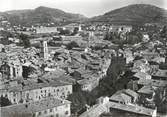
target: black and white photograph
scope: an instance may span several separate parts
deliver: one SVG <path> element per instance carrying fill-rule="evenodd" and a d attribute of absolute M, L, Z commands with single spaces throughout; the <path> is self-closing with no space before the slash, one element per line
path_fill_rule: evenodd
<path fill-rule="evenodd" d="M 0 117 L 167 117 L 167 0 L 0 0 Z"/>

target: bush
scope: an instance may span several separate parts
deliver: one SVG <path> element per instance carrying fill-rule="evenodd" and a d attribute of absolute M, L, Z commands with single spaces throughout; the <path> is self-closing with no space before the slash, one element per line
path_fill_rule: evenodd
<path fill-rule="evenodd" d="M 74 41 L 71 42 L 66 45 L 67 49 L 69 49 L 69 50 L 75 47 L 79 47 L 79 45 Z"/>
<path fill-rule="evenodd" d="M 82 90 L 75 92 L 72 94 L 68 96 L 68 101 L 69 99 L 72 103 L 71 107 L 72 113 L 77 113 L 83 109 L 85 108 L 86 104 L 91 106 L 95 104 L 96 100 L 95 96 L 89 92 L 81 91 Z"/>
<path fill-rule="evenodd" d="M 70 35 L 71 32 L 68 30 L 67 29 L 65 30 L 62 29 L 62 31 L 61 29 L 59 34 L 62 35 Z"/>
<path fill-rule="evenodd" d="M 19 37 L 21 41 L 21 45 L 22 43 L 25 48 L 26 48 L 30 47 L 31 43 L 30 45 L 30 39 L 29 41 L 28 35 L 22 34 L 22 32 L 19 36 Z"/>

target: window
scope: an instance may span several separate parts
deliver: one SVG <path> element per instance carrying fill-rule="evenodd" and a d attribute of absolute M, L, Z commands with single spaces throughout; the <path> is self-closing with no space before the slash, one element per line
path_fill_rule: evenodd
<path fill-rule="evenodd" d="M 59 114 L 56 114 L 56 117 L 59 117 Z"/>
<path fill-rule="evenodd" d="M 53 109 L 50 109 L 50 112 L 53 112 Z"/>
<path fill-rule="evenodd" d="M 67 112 L 66 110 L 65 115 L 68 115 L 68 111 Z"/>
<path fill-rule="evenodd" d="M 70 95 L 70 91 L 68 91 L 68 95 Z"/>
<path fill-rule="evenodd" d="M 26 97 L 29 98 L 29 93 L 28 94 L 27 92 Z"/>
<path fill-rule="evenodd" d="M 38 115 L 41 115 L 41 112 L 39 112 Z"/>
<path fill-rule="evenodd" d="M 66 104 L 65 107 L 68 108 L 68 104 Z"/>
<path fill-rule="evenodd" d="M 47 114 L 47 110 L 45 110 L 44 113 Z"/>
<path fill-rule="evenodd" d="M 16 74 L 14 66 L 13 68 L 13 74 L 14 78 L 16 75 L 15 72 Z"/>
<path fill-rule="evenodd" d="M 57 111 L 57 107 L 55 107 L 55 111 Z"/>
<path fill-rule="evenodd" d="M 13 96 L 16 97 L 16 92 L 15 93 L 14 91 Z"/>
<path fill-rule="evenodd" d="M 5 94 L 5 97 L 7 97 L 7 94 Z"/>
<path fill-rule="evenodd" d="M 35 113 L 33 113 L 33 117 L 35 117 Z"/>

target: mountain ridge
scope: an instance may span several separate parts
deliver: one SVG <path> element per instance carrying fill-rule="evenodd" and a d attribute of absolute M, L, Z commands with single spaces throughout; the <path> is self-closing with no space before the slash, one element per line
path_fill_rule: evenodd
<path fill-rule="evenodd" d="M 153 5 L 145 4 L 133 4 L 131 5 L 130 5 L 113 10 L 110 11 L 103 14 L 103 15 L 92 17 L 94 18 L 89 19 L 89 21 L 94 22 L 115 22 L 119 23 L 124 22 L 124 23 L 128 22 L 135 23 L 152 23 L 156 22 L 161 23 L 167 23 L 167 10 L 158 7 Z"/>
<path fill-rule="evenodd" d="M 80 14 L 69 13 L 59 9 L 52 8 L 41 6 L 39 7 L 38 7 L 34 9 L 17 10 L 14 10 L 3 12 L 3 14 L 6 14 L 7 19 L 11 22 L 13 23 L 11 24 L 20 24 L 18 23 L 24 24 L 28 24 L 30 25 L 39 23 L 40 24 L 47 23 L 51 23 L 51 22 L 55 23 L 70 22 L 76 22 L 81 21 L 86 19 L 88 18 Z"/>
<path fill-rule="evenodd" d="M 132 4 L 127 6 L 126 6 L 112 10 L 101 15 L 90 18 L 88 18 L 80 14 L 70 13 L 64 11 L 59 9 L 46 7 L 44 6 L 40 6 L 34 9 L 15 10 L 3 12 L 0 12 L 0 17 L 1 15 L 3 16 L 7 19 L 14 24 L 27 24 L 31 25 L 36 24 L 48 23 L 53 22 L 59 24 L 63 23 L 82 22 L 86 22 L 84 23 L 91 22 L 105 22 L 109 23 L 126 24 L 136 24 L 155 23 L 159 23 L 163 24 L 164 22 L 166 25 L 167 21 L 167 10 L 158 7 L 153 5 L 145 4 Z"/>

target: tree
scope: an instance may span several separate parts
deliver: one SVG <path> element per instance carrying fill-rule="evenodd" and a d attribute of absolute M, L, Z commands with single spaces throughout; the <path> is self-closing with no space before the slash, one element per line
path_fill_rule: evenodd
<path fill-rule="evenodd" d="M 0 107 L 7 106 L 11 105 L 12 104 L 8 98 L 6 97 L 1 96 L 0 99 Z"/>
<path fill-rule="evenodd" d="M 82 91 L 81 89 L 79 90 L 76 92 L 75 92 L 72 94 L 68 96 L 68 101 L 69 99 L 72 103 L 71 107 L 72 111 L 72 113 L 78 113 L 78 112 L 83 110 L 84 108 L 85 110 L 86 105 L 90 105 L 91 106 L 95 104 L 96 100 L 95 96 L 89 92 Z"/>
<path fill-rule="evenodd" d="M 114 41 L 119 40 L 119 33 L 117 32 L 111 32 L 110 31 L 106 32 L 106 34 L 104 36 L 104 40 L 108 40 L 113 42 Z"/>
<path fill-rule="evenodd" d="M 104 40 L 111 40 L 110 37 L 110 32 L 106 32 L 106 34 L 104 36 Z"/>
<path fill-rule="evenodd" d="M 24 66 L 23 67 L 23 73 L 22 74 L 24 78 L 29 78 L 27 77 L 35 71 L 35 69 L 34 68 L 29 66 L 30 67 Z"/>
<path fill-rule="evenodd" d="M 141 56 L 137 56 L 133 59 L 135 60 L 139 60 L 144 58 Z"/>
<path fill-rule="evenodd" d="M 124 58 L 118 57 L 114 57 L 113 59 L 112 57 L 111 63 L 107 71 L 107 76 L 112 79 L 112 83 L 114 84 L 117 80 L 119 75 L 124 71 L 125 71 L 125 63 L 126 65 Z"/>
<path fill-rule="evenodd" d="M 66 29 L 66 30 L 61 29 L 59 34 L 62 35 L 70 35 L 71 32 L 70 31 Z"/>
<path fill-rule="evenodd" d="M 126 38 L 126 43 L 129 44 L 135 44 L 141 42 L 143 37 L 142 34 L 143 33 L 137 32 L 132 32 L 125 34 L 127 35 Z"/>
<path fill-rule="evenodd" d="M 74 30 L 72 34 L 72 35 L 76 35 L 78 33 L 79 29 L 77 26 L 75 29 L 74 27 Z"/>
<path fill-rule="evenodd" d="M 12 43 L 14 43 L 8 39 L 10 38 L 8 37 L 12 37 L 13 39 L 13 34 L 11 32 L 5 31 L 0 31 L 0 35 L 2 35 L 4 37 L 0 39 L 0 43 L 4 45 L 8 45 Z"/>
<path fill-rule="evenodd" d="M 129 80 L 127 79 L 130 78 L 131 74 L 132 73 L 127 72 L 122 76 L 121 77 L 122 72 L 126 70 L 125 67 L 125 62 L 122 58 L 114 57 L 116 58 L 112 58 L 111 63 L 107 71 L 107 75 L 103 78 L 100 80 L 99 85 L 99 86 L 94 89 L 91 93 L 96 96 L 96 98 L 103 96 L 110 96 L 116 92 L 117 90 L 122 89 L 123 89 L 125 85 L 125 83 L 126 85 Z"/>
<path fill-rule="evenodd" d="M 69 49 L 69 50 L 75 47 L 79 47 L 79 45 L 74 41 L 71 42 L 66 45 L 67 49 Z"/>
<path fill-rule="evenodd" d="M 166 38 L 167 36 L 167 26 L 165 25 L 162 30 L 161 33 L 161 37 Z"/>
<path fill-rule="evenodd" d="M 166 87 L 162 87 L 157 89 L 155 92 L 154 101 L 158 111 L 162 113 L 167 113 L 167 85 Z"/>
<path fill-rule="evenodd" d="M 30 41 L 28 37 L 29 36 L 22 33 L 19 35 L 21 42 L 25 48 L 31 47 L 30 46 Z"/>

